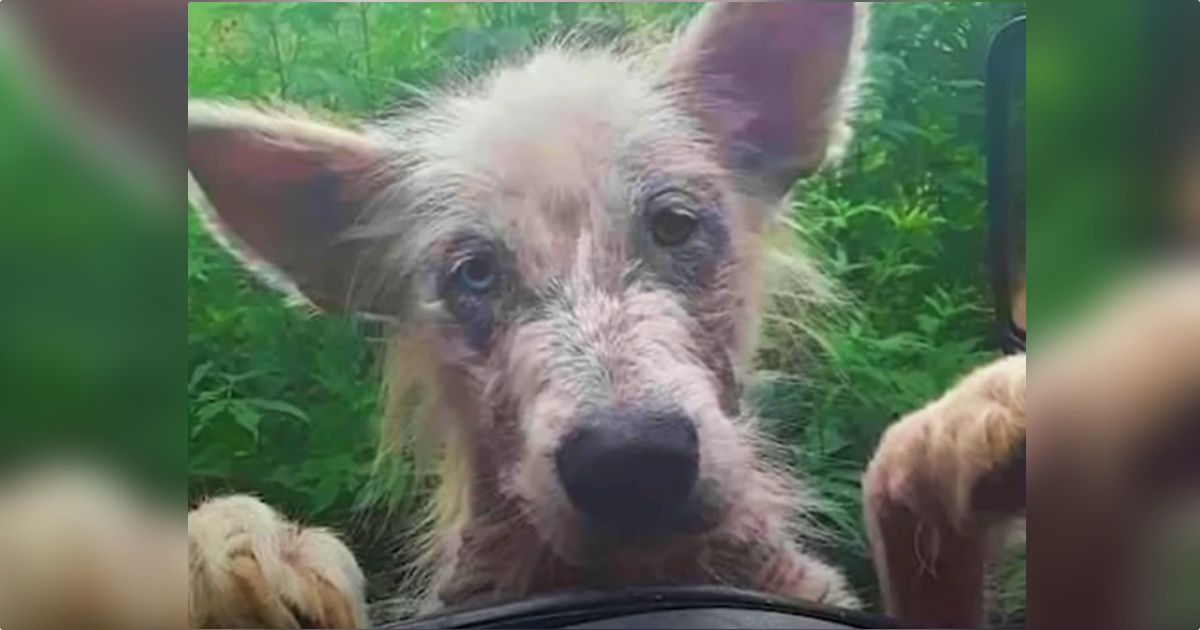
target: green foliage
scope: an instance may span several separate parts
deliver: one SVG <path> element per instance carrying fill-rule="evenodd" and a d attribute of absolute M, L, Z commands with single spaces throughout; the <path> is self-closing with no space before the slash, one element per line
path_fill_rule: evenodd
<path fill-rule="evenodd" d="M 14 467 L 65 451 L 120 461 L 118 467 L 156 491 L 178 499 L 184 483 L 182 397 L 176 381 L 182 371 L 181 297 L 170 261 L 178 261 L 178 234 L 164 217 L 160 207 L 112 176 L 120 170 L 97 169 L 93 154 L 79 142 L 79 128 L 63 124 L 60 100 L 30 88 L 30 77 L 45 80 L 17 55 L 11 55 L 5 40 L 0 49 L 0 476 Z M 107 155 L 106 168 L 122 163 Z"/>
<path fill-rule="evenodd" d="M 1023 3 L 880 3 L 875 12 L 869 87 L 859 111 L 856 139 L 841 168 L 807 183 L 797 194 L 789 228 L 840 290 L 844 305 L 806 320 L 785 301 L 766 323 L 760 362 L 764 377 L 757 392 L 762 413 L 794 450 L 798 465 L 829 503 L 820 516 L 838 544 L 827 550 L 865 593 L 874 587 L 860 518 L 859 477 L 883 427 L 941 394 L 969 369 L 991 357 L 985 261 L 983 73 L 987 43 L 1000 24 L 1025 8 Z M 298 516 L 330 524 L 349 523 L 368 480 L 373 454 L 379 350 L 346 320 L 288 310 L 277 296 L 263 289 L 206 238 L 193 221 L 189 228 L 188 303 L 190 495 L 232 490 L 254 491 Z M 191 96 L 289 100 L 354 116 L 385 110 L 425 87 L 476 73 L 495 61 L 570 29 L 601 42 L 638 27 L 667 31 L 695 12 L 696 3 L 194 3 L 189 6 L 189 91 Z M 1023 608 L 1023 569 L 1006 581 L 1005 611 Z M 394 502 L 412 498 L 412 481 L 391 490 Z"/>

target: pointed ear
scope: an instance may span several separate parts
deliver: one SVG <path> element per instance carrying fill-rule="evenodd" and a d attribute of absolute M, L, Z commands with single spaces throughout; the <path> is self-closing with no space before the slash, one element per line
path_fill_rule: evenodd
<path fill-rule="evenodd" d="M 730 167 L 748 178 L 763 194 L 778 198 L 786 195 L 797 180 L 813 172 L 841 150 L 849 138 L 848 115 L 861 77 L 867 29 L 867 2 L 709 2 L 673 46 L 672 69 L 690 106 L 720 142 Z"/>
<path fill-rule="evenodd" d="M 381 276 L 366 242 L 351 237 L 350 230 L 364 220 L 371 200 L 389 180 L 381 148 L 362 133 L 298 115 L 207 103 L 188 103 L 188 166 L 192 200 L 203 215 L 208 230 L 245 265 L 273 286 L 323 309 L 384 315 L 392 308 L 379 283 Z"/>

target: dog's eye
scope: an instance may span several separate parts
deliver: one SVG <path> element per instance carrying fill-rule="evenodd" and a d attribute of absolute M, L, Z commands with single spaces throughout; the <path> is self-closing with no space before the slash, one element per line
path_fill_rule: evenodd
<path fill-rule="evenodd" d="M 651 201 L 651 231 L 655 243 L 663 247 L 677 247 L 688 241 L 697 228 L 699 221 L 697 216 L 691 209 L 686 199 L 676 194 L 663 194 Z"/>
<path fill-rule="evenodd" d="M 474 293 L 485 293 L 492 289 L 496 281 L 496 272 L 494 263 L 490 258 L 483 256 L 471 256 L 460 261 L 455 267 L 452 274 L 456 282 L 462 289 Z"/>

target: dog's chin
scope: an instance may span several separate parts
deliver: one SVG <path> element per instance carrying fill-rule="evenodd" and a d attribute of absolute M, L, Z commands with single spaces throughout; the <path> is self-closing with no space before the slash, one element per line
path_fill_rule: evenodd
<path fill-rule="evenodd" d="M 623 518 L 600 520 L 588 517 L 568 503 L 555 503 L 557 507 L 536 520 L 535 527 L 543 541 L 558 559 L 570 565 L 578 565 L 590 557 L 610 551 L 631 550 L 646 554 L 647 558 L 700 541 L 717 531 L 724 525 L 730 510 L 729 497 L 720 496 L 715 490 L 715 484 L 702 482 L 700 488 L 681 508 L 667 513 L 648 515 L 627 515 Z"/>
<path fill-rule="evenodd" d="M 623 523 L 603 523 L 587 522 L 582 533 L 583 544 L 588 548 L 595 549 L 606 549 L 629 548 L 664 549 L 685 542 L 700 538 L 716 529 L 716 521 L 697 516 L 696 517 L 665 519 L 654 521 Z"/>
<path fill-rule="evenodd" d="M 675 542 L 683 542 L 705 536 L 719 527 L 726 511 L 724 502 L 713 493 L 699 489 L 683 504 L 672 511 L 655 514 L 637 514 L 617 515 L 604 519 L 589 518 L 577 513 L 579 538 L 584 548 L 593 549 L 642 547 L 658 549 L 669 547 Z"/>

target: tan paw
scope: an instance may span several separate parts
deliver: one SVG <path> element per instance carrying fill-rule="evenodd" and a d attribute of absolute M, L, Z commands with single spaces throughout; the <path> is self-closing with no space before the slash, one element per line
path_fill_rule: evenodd
<path fill-rule="evenodd" d="M 106 469 L 69 463 L 55 463 L 6 479 L 0 490 L 0 627 L 30 630 L 72 628 L 145 630 L 184 627 L 183 605 L 187 587 L 183 575 L 183 530 L 178 519 L 168 517 L 165 510 L 156 510 L 109 474 Z"/>
<path fill-rule="evenodd" d="M 1011 523 L 1024 511 L 1025 499 L 1026 357 L 1005 358 L 974 372 L 938 400 L 887 429 L 864 478 L 865 523 L 888 614 L 923 627 L 979 627 L 983 622 L 985 570 L 990 549 L 1000 542 L 1001 525 Z"/>
<path fill-rule="evenodd" d="M 193 628 L 367 628 L 364 577 L 351 552 L 333 533 L 321 529 L 303 528 L 288 522 L 259 500 L 246 496 L 231 496 L 211 500 L 188 514 L 190 585 L 189 626 Z"/>
<path fill-rule="evenodd" d="M 894 424 L 884 434 L 864 480 L 869 505 L 883 503 L 899 505 L 936 523 L 958 529 L 966 525 L 976 511 L 982 497 L 981 491 L 994 480 L 1012 475 L 1012 485 L 1020 481 L 1020 488 L 1008 488 L 1010 495 L 1019 493 L 1021 497 L 995 497 L 989 500 L 1001 511 L 1016 511 L 1023 500 L 1023 480 L 1017 478 L 1024 465 L 1023 459 L 1026 425 L 1026 356 L 1020 355 L 999 360 L 971 374 L 940 399 Z M 995 492 L 1002 495 L 1007 488 L 1000 487 Z"/>

